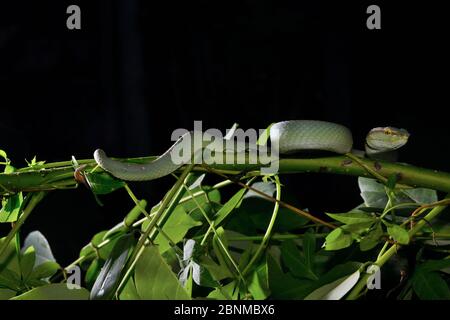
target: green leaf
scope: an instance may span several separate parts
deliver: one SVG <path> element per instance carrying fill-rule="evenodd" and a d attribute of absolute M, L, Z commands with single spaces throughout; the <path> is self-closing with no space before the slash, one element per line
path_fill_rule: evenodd
<path fill-rule="evenodd" d="M 7 268 L 2 268 L 0 272 L 0 287 L 5 287 L 10 289 L 19 290 L 21 287 L 22 283 L 20 275 L 18 273 Z"/>
<path fill-rule="evenodd" d="M 7 154 L 4 150 L 0 149 L 0 157 L 2 157 L 6 163 L 7 162 L 9 161 L 9 160 L 7 156 Z"/>
<path fill-rule="evenodd" d="M 291 239 L 287 241 L 283 241 L 281 248 L 281 256 L 284 263 L 295 277 L 308 279 L 313 280 L 317 280 L 318 278 L 314 273 L 308 266 L 295 244 Z"/>
<path fill-rule="evenodd" d="M 190 266 L 192 274 L 192 278 L 195 283 L 200 286 L 206 287 L 210 287 L 214 288 L 220 286 L 219 282 L 215 280 L 209 271 L 203 266 L 193 261 L 192 261 L 189 266 Z"/>
<path fill-rule="evenodd" d="M 367 207 L 382 208 L 386 206 L 388 199 L 385 189 L 384 185 L 378 182 L 377 180 L 370 178 L 358 177 L 358 183 L 364 203 Z"/>
<path fill-rule="evenodd" d="M 318 281 L 314 282 L 309 286 L 305 288 L 306 294 L 299 298 L 303 299 L 317 289 L 325 285 L 330 284 L 340 279 L 345 279 L 353 273 L 360 269 L 361 263 L 355 262 L 350 261 L 343 264 L 340 264 L 334 267 L 321 276 Z"/>
<path fill-rule="evenodd" d="M 107 194 L 112 192 L 125 186 L 126 183 L 123 181 L 113 177 L 113 176 L 106 172 L 99 172 L 101 173 L 96 172 L 92 173 L 85 170 L 84 175 L 89 186 L 91 190 L 94 194 Z"/>
<path fill-rule="evenodd" d="M 181 264 L 185 266 L 179 273 L 179 279 L 183 286 L 186 287 L 187 282 L 193 280 L 197 285 L 207 287 L 218 287 L 219 285 L 218 281 L 216 281 L 207 268 L 206 268 L 200 263 L 196 263 L 200 260 L 198 258 L 202 255 L 203 249 L 195 240 L 190 239 L 185 242 L 183 249 L 183 260 Z"/>
<path fill-rule="evenodd" d="M 12 173 L 16 171 L 16 168 L 8 164 L 5 166 L 4 173 L 6 173 L 7 174 Z"/>
<path fill-rule="evenodd" d="M 438 271 L 450 267 L 450 258 L 445 258 L 447 259 L 439 260 L 428 260 L 418 266 L 418 269 L 423 272 Z"/>
<path fill-rule="evenodd" d="M 69 289 L 65 283 L 58 283 L 56 284 L 51 284 L 35 288 L 18 296 L 11 299 L 12 300 L 88 300 L 89 296 L 89 291 L 83 288 L 77 289 Z"/>
<path fill-rule="evenodd" d="M 206 193 L 209 200 L 214 203 L 221 203 L 221 194 L 219 190 L 217 189 L 213 189 L 212 187 L 208 186 L 204 186 L 203 189 Z"/>
<path fill-rule="evenodd" d="M 221 208 L 220 199 L 220 193 L 218 189 L 213 189 L 209 186 L 201 186 L 205 175 L 206 174 L 190 173 L 186 179 L 185 182 L 189 190 L 185 190 L 182 199 L 188 199 L 182 201 L 179 205 L 183 207 L 192 218 L 197 221 L 204 221 L 204 216 L 203 211 L 210 218 Z M 190 196 L 200 192 L 203 193 L 193 197 Z"/>
<path fill-rule="evenodd" d="M 57 262 L 53 261 L 47 261 L 40 264 L 34 268 L 30 276 L 30 279 L 36 279 L 38 280 L 47 278 L 52 276 L 60 269 L 61 269 L 60 265 Z"/>
<path fill-rule="evenodd" d="M 2 207 L 0 210 L 0 223 L 10 222 L 14 222 L 17 221 L 22 205 L 23 201 L 23 197 L 22 192 L 19 192 L 19 193 L 11 196 L 2 201 Z"/>
<path fill-rule="evenodd" d="M 450 300 L 450 290 L 447 284 L 443 278 L 436 272 L 420 272 L 415 272 L 412 280 L 413 288 L 418 297 L 422 300 Z"/>
<path fill-rule="evenodd" d="M 383 184 L 372 178 L 358 177 L 358 185 L 361 192 L 372 192 L 385 193 L 385 189 Z"/>
<path fill-rule="evenodd" d="M 249 292 L 250 292 L 255 300 L 263 300 L 269 297 L 270 293 L 268 277 L 269 277 L 268 272 L 268 267 L 267 262 L 263 262 L 265 263 L 260 264 L 251 275 L 248 287 Z"/>
<path fill-rule="evenodd" d="M 366 235 L 361 239 L 360 244 L 360 250 L 363 251 L 367 251 L 372 249 L 378 244 L 380 239 L 383 235 L 383 230 L 381 224 L 382 223 L 377 223 L 373 229 Z"/>
<path fill-rule="evenodd" d="M 16 273 L 16 274 L 20 274 L 21 272 L 19 261 L 19 257 L 16 251 L 15 242 L 11 240 L 8 244 L 7 249 L 6 248 L 4 252 L 0 257 L 0 275 L 2 274 L 3 270 L 7 268 Z M 0 239 L 0 248 L 3 248 L 5 238 L 1 238 L 3 239 Z"/>
<path fill-rule="evenodd" d="M 326 239 L 325 240 L 325 250 L 331 251 L 332 250 L 337 250 L 342 249 L 348 247 L 352 244 L 353 240 L 353 238 L 351 234 L 347 233 L 341 228 L 337 228 L 327 235 Z"/>
<path fill-rule="evenodd" d="M 314 283 L 310 280 L 300 280 L 291 276 L 289 273 L 283 273 L 280 267 L 270 253 L 267 256 L 268 274 L 269 280 L 268 280 L 271 293 L 271 298 L 276 299 L 300 299 L 305 296 L 308 292 L 309 287 Z"/>
<path fill-rule="evenodd" d="M 240 206 L 233 211 L 233 215 L 227 219 L 226 224 L 227 228 L 236 232 L 247 235 L 255 235 L 260 234 L 261 230 L 266 230 L 272 216 L 267 212 L 272 212 L 274 204 L 266 199 L 261 197 L 252 196 L 243 200 Z M 280 207 L 278 213 L 278 217 L 274 226 L 273 232 L 279 233 L 292 232 L 305 225 L 309 220 L 298 215 L 286 208 Z M 289 203 L 296 203 L 296 199 L 287 197 L 285 201 Z"/>
<path fill-rule="evenodd" d="M 26 280 L 30 275 L 33 269 L 35 262 L 35 251 L 34 247 L 30 246 L 25 251 L 22 255 L 20 262 L 22 277 L 22 278 Z"/>
<path fill-rule="evenodd" d="M 388 233 L 394 240 L 400 244 L 408 244 L 410 239 L 407 231 L 401 227 L 397 225 L 393 224 L 388 224 L 387 229 Z"/>
<path fill-rule="evenodd" d="M 38 231 L 34 231 L 29 233 L 25 239 L 24 244 L 22 250 L 24 250 L 29 247 L 32 246 L 35 250 L 36 257 L 34 266 L 37 266 L 47 261 L 56 261 L 53 255 L 49 244 L 46 238 L 42 234 L 42 233 Z"/>
<path fill-rule="evenodd" d="M 31 161 L 30 163 L 29 161 L 25 159 L 25 160 L 27 163 L 29 167 L 39 167 L 43 165 L 44 163 L 45 165 L 45 161 L 37 161 L 37 159 L 35 155 Z"/>
<path fill-rule="evenodd" d="M 377 180 L 369 178 L 359 177 L 358 182 L 361 191 L 361 195 L 364 200 L 365 205 L 368 207 L 379 208 L 383 208 L 386 206 L 388 199 L 384 185 L 378 182 Z M 414 202 L 420 204 L 429 204 L 438 201 L 437 192 L 434 190 L 423 188 L 412 188 L 410 189 L 404 189 L 394 192 L 394 201 L 393 205 L 409 202 Z"/>
<path fill-rule="evenodd" d="M 136 287 L 134 281 L 133 277 L 130 277 L 122 290 L 119 297 L 120 300 L 141 300 L 140 296 L 138 295 Z"/>
<path fill-rule="evenodd" d="M 220 203 L 221 197 L 219 190 L 206 186 L 202 186 L 191 190 L 191 193 L 194 194 L 198 192 L 203 191 L 204 193 L 195 197 L 196 198 L 190 198 L 180 204 L 193 219 L 199 221 L 203 221 L 204 219 L 203 215 L 200 208 L 210 217 L 218 211 L 221 207 Z M 183 194 L 183 198 L 191 196 L 187 191 Z"/>
<path fill-rule="evenodd" d="M 438 198 L 437 193 L 435 190 L 423 188 L 413 188 L 411 189 L 403 189 L 402 192 L 408 196 L 411 200 L 419 204 L 428 204 L 433 203 L 438 201 Z"/>
<path fill-rule="evenodd" d="M 311 231 L 307 231 L 304 235 L 302 243 L 303 247 L 303 252 L 305 259 L 306 266 L 311 270 L 313 270 L 314 266 L 314 259 L 316 248 L 316 239 L 315 234 Z"/>
<path fill-rule="evenodd" d="M 199 258 L 199 264 L 201 265 L 208 270 L 212 277 L 217 281 L 223 280 L 224 279 L 233 277 L 228 268 L 225 267 L 220 265 L 213 261 L 213 259 L 209 256 L 204 255 Z"/>
<path fill-rule="evenodd" d="M 310 221 L 306 218 L 300 216 L 289 209 L 280 206 L 278 213 L 278 217 L 275 226 L 277 232 L 291 232 L 307 224 Z M 258 218 L 265 214 L 269 218 L 271 218 L 266 214 L 267 210 L 262 212 L 256 212 L 260 214 L 250 216 L 254 220 Z M 257 221 L 265 222 L 264 219 L 260 219 Z M 267 222 L 264 226 L 264 230 L 267 226 Z"/>
<path fill-rule="evenodd" d="M 96 280 L 92 288 L 90 295 L 90 300 L 106 300 L 112 298 L 121 279 L 122 270 L 127 260 L 130 251 L 135 241 L 134 234 L 130 233 L 120 237 L 112 249 L 110 257 L 107 259 Z"/>
<path fill-rule="evenodd" d="M 271 182 L 256 182 L 251 185 L 252 188 L 261 192 L 269 196 L 273 197 L 274 194 L 276 190 L 276 186 L 275 183 Z M 260 194 L 254 191 L 254 190 L 250 190 L 245 194 L 244 199 L 255 197 L 258 198 L 263 198 L 261 199 L 268 200 Z"/>
<path fill-rule="evenodd" d="M 239 256 L 238 268 L 241 270 L 244 270 L 250 262 L 253 256 L 253 255 L 256 251 L 256 246 L 253 244 L 246 243 L 244 242 L 240 242 L 239 244 L 244 244 L 244 247 L 239 248 L 238 246 L 232 246 L 237 244 L 239 243 L 236 241 L 232 241 L 234 242 L 229 242 L 229 244 L 230 248 L 234 248 L 244 250 Z M 253 263 L 248 271 L 253 270 L 255 266 Z M 233 231 L 226 231 L 227 237 L 229 237 L 229 234 Z"/>
<path fill-rule="evenodd" d="M 359 239 L 361 236 L 363 234 L 370 230 L 371 226 L 373 225 L 375 221 L 367 221 L 365 222 L 357 223 L 344 225 L 340 227 L 342 230 L 346 232 L 351 234 L 353 239 Z"/>
<path fill-rule="evenodd" d="M 355 272 L 348 276 L 343 277 L 339 279 L 325 285 L 315 290 L 306 297 L 305 300 L 339 300 L 347 294 L 355 285 L 358 282 L 360 275 L 359 269 L 355 271 Z"/>
<path fill-rule="evenodd" d="M 177 278 L 169 266 L 162 257 L 157 247 L 153 246 L 147 246 L 144 250 L 135 267 L 135 283 L 138 295 L 143 299 L 153 299 L 186 300 L 191 298 L 183 287 L 182 287 Z"/>
<path fill-rule="evenodd" d="M 215 218 L 214 223 L 215 226 L 219 226 L 222 221 L 235 209 L 242 199 L 246 191 L 246 189 L 241 189 L 227 201 L 217 213 Z"/>
<path fill-rule="evenodd" d="M 85 276 L 85 281 L 87 289 L 91 289 L 93 285 L 101 270 L 102 264 L 103 266 L 102 261 L 99 260 L 101 259 L 93 259 L 91 263 L 87 269 Z"/>
<path fill-rule="evenodd" d="M 386 206 L 388 199 L 387 195 L 385 193 L 375 192 L 365 191 L 367 192 L 361 192 L 360 194 L 364 201 L 365 206 L 372 208 L 382 209 Z"/>
<path fill-rule="evenodd" d="M 0 300 L 7 300 L 15 296 L 16 295 L 16 291 L 13 290 L 0 288 Z"/>
<path fill-rule="evenodd" d="M 226 285 L 220 288 L 217 288 L 209 293 L 207 297 L 208 299 L 225 300 L 238 300 L 239 295 L 239 291 L 237 288 L 237 284 L 234 280 Z"/>
<path fill-rule="evenodd" d="M 169 217 L 165 223 L 162 229 L 169 238 L 175 244 L 179 243 L 185 236 L 188 231 L 192 228 L 198 226 L 202 224 L 200 221 L 196 221 L 187 214 L 185 210 L 182 206 L 177 206 L 173 212 Z M 161 253 L 163 253 L 171 247 L 169 242 L 163 234 L 159 233 L 155 239 L 154 243 L 158 245 Z M 146 228 L 147 224 L 144 224 L 142 228 Z"/>
<path fill-rule="evenodd" d="M 349 212 L 347 213 L 341 213 L 337 214 L 327 213 L 326 214 L 335 220 L 341 222 L 345 224 L 351 224 L 364 223 L 375 222 L 377 218 L 373 216 L 362 212 Z"/>

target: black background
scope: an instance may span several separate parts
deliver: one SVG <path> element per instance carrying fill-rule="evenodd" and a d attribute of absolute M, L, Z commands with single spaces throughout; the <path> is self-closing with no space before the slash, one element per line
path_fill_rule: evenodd
<path fill-rule="evenodd" d="M 261 129 L 275 121 L 293 119 L 319 119 L 342 123 L 353 131 L 356 147 L 361 148 L 367 131 L 372 127 L 391 125 L 408 129 L 412 135 L 409 144 L 402 149 L 401 160 L 412 164 L 450 172 L 448 139 L 450 130 L 446 113 L 448 106 L 448 29 L 445 9 L 440 0 L 418 4 L 408 1 L 341 1 L 337 3 L 321 1 L 143 1 L 41 1 L 2 2 L 0 9 L 0 147 L 6 151 L 16 166 L 22 166 L 35 155 L 48 162 L 69 160 L 72 154 L 79 159 L 91 157 L 94 150 L 100 146 L 111 155 L 125 157 L 161 154 L 171 143 L 170 136 L 175 128 L 192 129 L 194 120 L 202 120 L 204 128 L 228 129 L 235 121 L 243 128 Z M 133 204 L 123 190 L 102 198 L 105 207 L 99 207 L 87 190 L 80 188 L 75 191 L 59 191 L 51 193 L 27 221 L 25 231 L 39 229 L 47 236 L 57 259 L 63 264 L 74 261 L 76 252 L 98 231 L 109 228 L 119 221 Z M 314 212 L 348 210 L 360 202 L 355 178 L 325 175 L 298 175 L 282 178 L 292 196 Z M 171 177 L 156 181 L 132 185 L 137 194 L 155 204 L 172 182 Z M 366 7 L 371 4 L 380 5 L 382 15 L 382 30 L 366 29 Z M 66 9 L 72 3 L 81 7 L 81 30 L 68 30 Z"/>

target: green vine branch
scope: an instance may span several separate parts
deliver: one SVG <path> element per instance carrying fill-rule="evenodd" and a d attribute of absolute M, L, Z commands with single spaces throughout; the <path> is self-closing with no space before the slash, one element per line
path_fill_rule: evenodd
<path fill-rule="evenodd" d="M 418 167 L 402 163 L 394 163 L 361 158 L 356 161 L 344 156 L 335 156 L 333 157 L 311 158 L 292 158 L 279 160 L 279 174 L 308 173 L 323 173 L 356 176 L 373 177 L 373 172 L 386 180 L 395 175 L 398 184 L 407 185 L 414 187 L 423 187 L 445 192 L 450 192 L 450 173 Z M 77 186 L 77 182 L 73 176 L 74 170 L 71 161 L 51 163 L 38 166 L 24 168 L 12 173 L 0 173 L 0 195 L 6 195 L 22 191 L 42 191 L 60 189 L 65 189 Z M 210 167 L 215 170 L 224 174 L 241 174 L 246 171 L 247 176 L 260 175 L 261 164 L 217 164 Z M 143 163 L 153 161 L 156 157 L 121 159 L 125 162 Z M 89 159 L 77 161 L 86 166 L 86 171 L 97 166 L 94 160 Z M 204 172 L 209 169 L 197 164 L 192 170 Z"/>

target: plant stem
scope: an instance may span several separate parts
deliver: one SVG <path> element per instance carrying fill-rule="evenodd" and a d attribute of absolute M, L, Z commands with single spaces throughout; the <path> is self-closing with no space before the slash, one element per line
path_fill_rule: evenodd
<path fill-rule="evenodd" d="M 408 233 L 410 238 L 417 234 L 423 227 L 427 225 L 427 221 L 429 222 L 440 214 L 440 213 L 448 206 L 444 205 L 434 207 L 422 220 L 420 220 Z M 362 276 L 358 282 L 352 290 L 346 299 L 349 300 L 354 300 L 359 297 L 361 292 L 367 284 L 367 282 L 371 275 L 366 273 Z M 388 250 L 378 257 L 374 264 L 381 268 L 398 250 L 401 247 L 397 244 L 393 244 Z M 446 198 L 450 198 L 448 194 Z"/>
<path fill-rule="evenodd" d="M 273 211 L 271 219 L 267 228 L 264 236 L 256 252 L 250 261 L 244 269 L 242 273 L 244 277 L 252 266 L 257 260 L 262 252 L 266 247 L 269 240 L 271 236 L 272 230 L 276 220 L 280 205 L 279 204 L 281 197 L 281 184 L 279 180 L 278 176 L 275 176 L 276 186 L 276 200 Z"/>
<path fill-rule="evenodd" d="M 398 175 L 397 183 L 417 187 L 423 187 L 446 192 L 450 192 L 450 173 L 422 168 L 406 164 L 377 161 L 358 157 L 358 162 L 351 160 L 346 156 L 327 157 L 306 159 L 279 159 L 279 174 L 311 172 L 370 177 L 373 175 L 364 168 L 369 168 L 386 179 L 393 175 Z M 11 192 L 51 190 L 65 188 L 76 185 L 73 175 L 74 170 L 70 161 L 64 162 L 51 163 L 35 168 L 24 168 L 12 173 L 0 173 L 0 184 L 5 190 L 0 190 L 0 194 L 4 195 Z M 260 164 L 214 164 L 212 168 L 220 172 L 230 174 L 238 174 L 249 171 L 249 175 L 260 175 Z M 125 162 L 135 162 L 142 163 L 152 161 L 156 157 L 147 157 L 145 158 L 121 159 Z M 77 161 L 81 164 L 86 164 L 86 169 L 95 167 L 95 161 L 87 159 Z M 197 166 L 192 170 L 203 172 L 207 171 L 207 167 Z"/>
<path fill-rule="evenodd" d="M 3 246 L 0 250 L 0 257 L 3 255 L 13 237 L 14 237 L 19 230 L 20 228 L 31 213 L 36 206 L 44 197 L 46 193 L 42 191 L 31 195 L 31 199 L 26 207 L 23 211 L 18 220 L 15 222 L 13 227 L 8 234 L 6 238 L 3 242 Z"/>
<path fill-rule="evenodd" d="M 230 253 L 222 241 L 214 226 L 214 221 L 211 221 L 203 208 L 198 202 L 195 197 L 194 197 L 192 192 L 186 184 L 183 184 L 184 187 L 189 195 L 191 196 L 197 207 L 201 212 L 204 218 L 207 222 L 209 226 L 209 227 L 206 232 L 200 245 L 203 246 L 211 230 L 216 237 L 219 244 L 221 248 L 225 254 L 228 260 L 233 266 L 233 267 L 240 278 L 244 281 L 245 281 L 240 271 L 238 266 L 232 257 Z"/>
<path fill-rule="evenodd" d="M 208 193 L 202 190 L 202 191 L 195 192 L 192 196 L 189 195 L 182 198 L 180 200 L 177 204 L 181 204 L 186 202 L 192 199 L 205 194 Z M 212 190 L 219 189 L 224 187 L 233 183 L 233 182 L 229 180 L 225 180 L 212 186 L 210 190 L 207 191 L 209 192 Z M 142 224 L 143 222 L 147 220 L 147 218 L 145 217 L 133 223 L 133 227 L 136 227 Z"/>
<path fill-rule="evenodd" d="M 165 212 L 171 202 L 175 198 L 179 195 L 183 185 L 184 181 L 189 173 L 191 171 L 195 164 L 192 163 L 186 166 L 181 175 L 170 191 L 167 195 L 163 200 L 160 207 L 155 215 L 147 227 L 145 231 L 141 236 L 135 248 L 124 269 L 126 271 L 116 291 L 115 297 L 118 297 L 121 291 L 124 287 L 130 275 L 133 270 L 136 263 L 143 252 L 147 240 L 154 227 L 161 217 Z"/>
<path fill-rule="evenodd" d="M 217 190 L 226 186 L 233 184 L 233 181 L 229 180 L 225 180 L 218 183 L 211 187 L 212 188 L 206 191 L 202 190 L 201 190 L 189 195 L 182 198 L 179 202 L 181 204 L 186 202 L 192 199 L 202 195 L 207 194 L 207 192 L 209 192 L 213 190 Z"/>

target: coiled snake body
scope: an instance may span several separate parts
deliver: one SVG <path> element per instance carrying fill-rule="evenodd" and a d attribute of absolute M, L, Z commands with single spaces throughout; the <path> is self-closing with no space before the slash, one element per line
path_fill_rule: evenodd
<path fill-rule="evenodd" d="M 277 145 L 280 154 L 286 154 L 304 150 L 317 150 L 334 152 L 338 154 L 344 154 L 352 152 L 353 142 L 352 134 L 348 128 L 339 124 L 315 120 L 293 120 L 275 123 L 270 128 L 270 138 L 272 145 Z M 94 153 L 94 159 L 100 167 L 114 176 L 122 180 L 135 181 L 153 180 L 170 174 L 186 163 L 174 163 L 171 156 L 172 150 L 182 142 L 186 135 L 179 139 L 162 155 L 150 163 L 144 164 L 126 163 L 109 158 L 102 149 L 97 149 Z M 372 158 L 379 157 L 401 147 L 407 142 L 409 135 L 406 130 L 392 127 L 379 127 L 371 130 L 366 137 L 365 147 L 367 156 Z M 194 154 L 207 146 L 201 145 L 192 150 Z"/>

